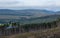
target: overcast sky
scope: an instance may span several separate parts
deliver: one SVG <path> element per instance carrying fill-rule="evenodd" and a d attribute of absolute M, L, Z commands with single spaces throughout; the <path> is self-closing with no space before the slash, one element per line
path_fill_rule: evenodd
<path fill-rule="evenodd" d="M 7 8 L 11 9 L 15 8 L 13 9 L 17 9 L 24 8 L 22 9 L 29 8 L 43 8 L 55 10 L 60 10 L 59 7 L 60 9 L 60 0 L 0 0 L 0 9 L 3 8 L 3 9 L 6 8 L 7 10 Z"/>

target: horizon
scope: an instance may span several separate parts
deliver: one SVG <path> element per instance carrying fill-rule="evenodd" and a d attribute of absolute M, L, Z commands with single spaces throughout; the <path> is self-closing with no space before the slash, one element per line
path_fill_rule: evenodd
<path fill-rule="evenodd" d="M 7 8 L 0 8 L 0 10 L 31 10 L 29 9 L 34 10 L 42 10 L 53 11 L 55 12 L 60 11 L 60 10 L 56 9 L 57 10 L 53 9 L 49 9 L 45 8 L 46 9 L 42 8 L 44 9 L 40 8 L 21 8 L 17 9 L 17 8 L 12 9 L 10 8 L 11 9 Z"/>

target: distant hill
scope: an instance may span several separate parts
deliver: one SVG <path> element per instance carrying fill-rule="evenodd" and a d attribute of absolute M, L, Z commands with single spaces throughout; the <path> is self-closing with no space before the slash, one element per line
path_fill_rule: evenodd
<path fill-rule="evenodd" d="M 49 15 L 47 16 L 39 17 L 27 19 L 22 23 L 26 24 L 29 23 L 27 24 L 34 23 L 45 23 L 43 22 L 47 23 L 45 22 L 51 22 L 59 19 L 57 18 L 60 18 L 60 15 Z"/>
<path fill-rule="evenodd" d="M 44 13 L 49 14 L 53 14 L 55 12 L 51 11 L 45 10 L 34 9 L 30 9 L 20 10 L 16 10 L 4 9 L 0 9 L 0 15 L 23 15 L 21 16 L 30 15 L 37 14 L 37 13 L 41 15 L 42 14 L 46 14 Z"/>
<path fill-rule="evenodd" d="M 33 14 L 25 12 L 23 14 L 23 11 L 14 10 L 4 9 L 0 9 L 0 15 L 13 15 L 17 16 L 15 15 L 24 16 L 29 16 Z"/>
<path fill-rule="evenodd" d="M 54 21 L 58 19 L 59 17 L 60 19 L 60 15 L 51 15 L 47 16 L 39 17 L 32 18 L 28 18 L 30 19 L 23 17 L 22 17 L 19 19 L 14 19 L 16 18 L 12 19 L 0 19 L 0 23 L 7 23 L 11 21 L 12 22 L 21 22 L 19 23 L 24 24 L 37 23 L 41 23 Z"/>
<path fill-rule="evenodd" d="M 60 15 L 55 15 L 55 12 L 54 11 L 48 11 L 48 10 L 40 10 L 40 9 L 10 10 L 10 9 L 0 9 L 0 23 L 8 23 L 9 21 L 18 21 L 22 23 L 24 22 L 24 23 L 36 23 L 36 22 L 38 23 L 41 22 L 41 21 L 43 22 L 43 21 L 50 21 L 50 20 L 54 20 L 55 18 L 60 17 Z M 44 20 L 42 21 L 42 20 Z M 53 18 L 53 19 L 52 19 Z M 48 20 L 47 20 L 48 19 Z"/>
<path fill-rule="evenodd" d="M 60 11 L 57 11 L 54 13 L 60 15 Z"/>

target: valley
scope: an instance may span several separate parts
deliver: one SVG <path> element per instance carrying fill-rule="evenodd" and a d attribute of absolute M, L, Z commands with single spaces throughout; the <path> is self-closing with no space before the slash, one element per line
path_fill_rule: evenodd
<path fill-rule="evenodd" d="M 47 38 L 50 37 L 48 38 L 53 37 L 54 38 L 55 34 L 59 33 L 60 31 L 59 32 L 60 27 L 59 29 L 60 23 L 60 14 L 56 12 L 52 11 L 44 10 L 30 9 L 26 10 L 11 10 L 5 9 L 1 9 L 0 12 L 0 37 L 2 38 L 6 38 L 4 37 L 9 38 L 7 37 L 14 38 L 35 38 L 36 35 L 36 38 L 44 38 L 45 37 Z M 55 37 L 57 38 L 57 36 Z M 41 34 L 42 34 L 42 35 L 41 36 Z M 48 35 L 49 35 L 49 36 L 48 37 Z M 52 35 L 52 36 L 51 37 L 51 35 Z"/>

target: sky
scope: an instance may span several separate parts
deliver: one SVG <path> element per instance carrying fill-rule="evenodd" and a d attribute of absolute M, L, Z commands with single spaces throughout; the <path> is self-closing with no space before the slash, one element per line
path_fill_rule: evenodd
<path fill-rule="evenodd" d="M 42 9 L 55 10 L 60 10 L 60 0 L 0 0 L 0 9 L 26 9 L 31 8 Z"/>

